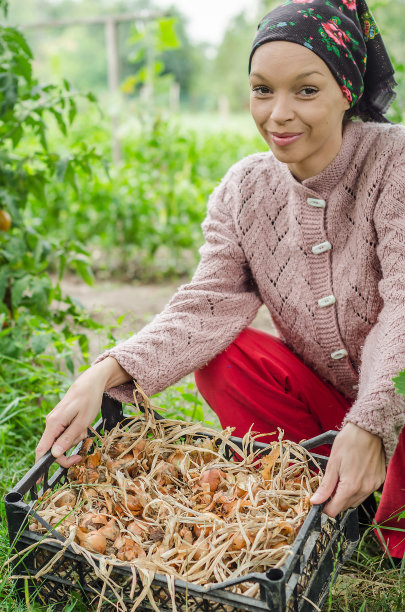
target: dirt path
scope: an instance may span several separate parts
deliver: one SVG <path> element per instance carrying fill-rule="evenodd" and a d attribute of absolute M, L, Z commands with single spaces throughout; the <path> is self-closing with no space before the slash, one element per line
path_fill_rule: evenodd
<path fill-rule="evenodd" d="M 109 282 L 97 282 L 93 288 L 75 279 L 68 279 L 63 282 L 63 292 L 79 301 L 97 321 L 114 326 L 114 335 L 117 340 L 122 340 L 137 332 L 156 315 L 160 312 L 175 292 L 180 283 L 164 283 L 147 285 L 138 283 L 124 284 Z M 267 308 L 261 307 L 252 326 L 265 331 L 275 332 Z M 106 340 L 105 334 L 93 335 L 91 342 L 91 358 L 93 358 L 103 350 Z M 115 325 L 118 317 L 124 317 L 120 326 Z"/>

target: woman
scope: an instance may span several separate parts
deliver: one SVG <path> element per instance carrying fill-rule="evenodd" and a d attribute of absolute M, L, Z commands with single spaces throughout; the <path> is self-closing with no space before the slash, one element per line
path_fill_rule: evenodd
<path fill-rule="evenodd" d="M 235 426 L 235 435 L 243 435 L 250 426 L 264 433 L 283 427 L 286 438 L 298 441 L 331 429 L 341 429 L 333 445 L 323 484 L 310 500 L 316 504 L 329 500 L 324 509 L 331 518 L 346 508 L 357 506 L 386 481 L 376 519 L 394 528 L 383 532 L 392 556 L 401 559 L 405 551 L 404 522 L 391 517 L 405 505 L 403 472 L 405 467 L 404 399 L 395 394 L 392 378 L 405 367 L 405 285 L 403 281 L 405 252 L 405 128 L 388 123 L 383 115 L 393 98 L 393 71 L 376 25 L 363 1 L 289 0 L 261 20 L 250 58 L 251 113 L 271 152 L 251 156 L 234 165 L 211 196 L 203 228 L 206 241 L 201 250 L 201 261 L 190 284 L 181 287 L 161 314 L 135 336 L 101 356 L 91 368 L 82 374 L 47 418 L 47 426 L 36 451 L 38 458 L 50 448 L 62 466 L 70 466 L 80 458 L 61 454 L 86 435 L 86 427 L 97 415 L 104 389 L 119 400 L 131 401 L 135 378 L 149 395 L 160 391 L 195 369 L 200 390 L 225 425 Z M 280 339 L 248 328 L 262 302 L 268 306 Z"/>

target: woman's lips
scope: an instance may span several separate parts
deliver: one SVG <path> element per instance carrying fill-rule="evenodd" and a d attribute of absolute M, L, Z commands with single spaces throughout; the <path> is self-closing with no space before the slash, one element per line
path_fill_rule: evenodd
<path fill-rule="evenodd" d="M 271 137 L 274 143 L 279 146 L 285 146 L 291 144 L 297 140 L 302 136 L 302 133 L 288 134 L 278 135 L 274 133 L 270 133 Z"/>

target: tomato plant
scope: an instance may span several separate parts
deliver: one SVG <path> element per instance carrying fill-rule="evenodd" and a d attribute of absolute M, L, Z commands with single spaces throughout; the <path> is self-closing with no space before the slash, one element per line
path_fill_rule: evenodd
<path fill-rule="evenodd" d="M 48 145 L 48 130 L 51 119 L 55 122 L 62 136 L 66 137 L 77 113 L 78 94 L 72 91 L 66 80 L 62 86 L 40 84 L 33 75 L 31 50 L 22 34 L 17 29 L 1 25 L 0 30 L 0 138 L 2 142 L 0 157 L 0 420 L 6 413 L 10 419 L 14 414 L 6 408 L 14 402 L 34 401 L 40 405 L 45 397 L 60 389 L 67 372 L 73 373 L 74 365 L 73 356 L 75 346 L 79 346 L 86 359 L 88 343 L 84 329 L 99 327 L 68 297 L 62 295 L 60 282 L 67 266 L 75 270 L 88 282 L 93 281 L 86 248 L 78 241 L 71 238 L 64 240 L 54 237 L 42 221 L 48 204 L 50 185 L 55 182 L 61 183 L 66 194 L 78 192 L 78 174 L 91 176 L 92 165 L 99 160 L 93 149 L 82 143 L 63 155 Z M 7 3 L 0 0 L 0 10 L 6 15 Z M 31 208 L 34 204 L 38 213 L 33 216 Z M 90 93 L 87 97 L 92 103 L 93 99 Z M 30 388 L 35 379 L 35 389 Z"/>

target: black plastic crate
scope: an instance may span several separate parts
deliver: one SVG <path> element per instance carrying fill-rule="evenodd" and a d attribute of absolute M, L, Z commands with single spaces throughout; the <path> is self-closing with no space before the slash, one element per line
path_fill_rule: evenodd
<path fill-rule="evenodd" d="M 218 585 L 203 587 L 175 579 L 175 593 L 176 605 L 179 612 L 212 611 L 230 612 L 238 610 L 249 611 L 270 610 L 280 612 L 310 612 L 322 606 L 342 566 L 351 556 L 359 540 L 357 509 L 344 511 L 334 521 L 322 513 L 322 506 L 313 506 L 310 511 L 292 546 L 292 553 L 280 568 L 261 573 L 252 573 Z M 70 599 L 73 591 L 77 591 L 90 608 L 103 588 L 103 584 L 83 557 L 68 548 L 50 571 L 39 579 L 33 578 L 61 549 L 64 539 L 40 518 L 32 509 L 38 494 L 37 479 L 43 477 L 41 492 L 66 482 L 67 469 L 59 468 L 50 479 L 47 473 L 54 460 L 49 451 L 6 496 L 5 501 L 10 541 L 13 553 L 22 551 L 32 544 L 38 544 L 27 553 L 21 554 L 16 563 L 16 573 L 20 576 L 27 576 L 30 591 L 46 604 L 56 604 L 56 609 L 61 609 Z M 125 418 L 121 404 L 105 395 L 101 406 L 102 418 L 96 425 L 96 431 L 109 430 Z M 157 574 L 152 584 L 155 602 L 161 611 L 172 611 L 172 604 L 165 576 Z M 114 582 L 121 585 L 124 598 L 130 610 L 132 601 L 129 597 L 132 581 L 132 572 L 130 568 L 122 567 L 113 571 Z M 233 593 L 229 587 L 244 582 L 260 584 L 260 600 Z M 28 530 L 28 519 L 31 515 L 42 523 L 61 544 L 43 542 L 44 536 Z M 330 431 L 301 444 L 308 450 L 324 444 L 332 444 L 337 432 Z M 325 468 L 328 459 L 313 453 L 314 458 Z M 145 599 L 138 610 L 152 610 L 150 603 Z M 116 610 L 116 605 L 103 604 L 102 610 Z M 266 444 L 254 443 L 255 450 L 265 448 Z M 113 602 L 114 594 L 108 591 L 104 593 Z M 241 445 L 240 438 L 231 438 L 234 443 Z M 142 589 L 140 585 L 135 593 L 135 599 Z M 233 453 L 229 448 L 229 459 Z"/>

